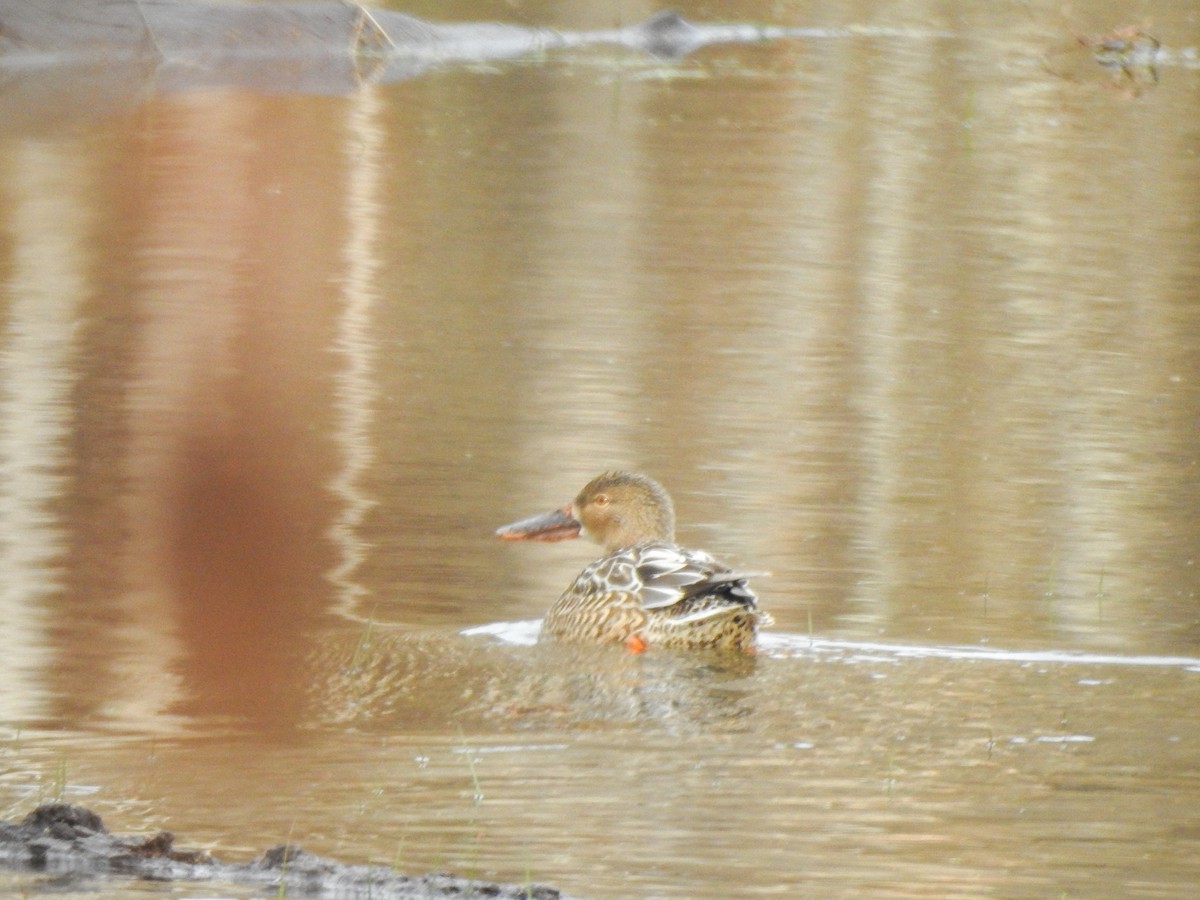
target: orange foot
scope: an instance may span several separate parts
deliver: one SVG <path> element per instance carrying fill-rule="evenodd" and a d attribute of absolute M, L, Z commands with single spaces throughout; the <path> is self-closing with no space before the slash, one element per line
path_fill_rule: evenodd
<path fill-rule="evenodd" d="M 648 645 L 646 641 L 638 634 L 631 634 L 625 641 L 625 645 L 630 653 L 642 653 L 647 649 Z"/>

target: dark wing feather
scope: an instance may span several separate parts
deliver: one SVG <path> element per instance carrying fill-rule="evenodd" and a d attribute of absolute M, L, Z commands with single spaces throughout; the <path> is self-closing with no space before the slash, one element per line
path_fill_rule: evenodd
<path fill-rule="evenodd" d="M 754 609 L 758 600 L 745 583 L 746 579 L 757 573 L 742 573 L 734 572 L 705 553 L 686 549 L 663 542 L 655 542 L 635 548 L 637 556 L 636 572 L 641 584 L 641 605 L 647 609 L 661 609 L 703 597 L 722 598 L 734 605 Z"/>

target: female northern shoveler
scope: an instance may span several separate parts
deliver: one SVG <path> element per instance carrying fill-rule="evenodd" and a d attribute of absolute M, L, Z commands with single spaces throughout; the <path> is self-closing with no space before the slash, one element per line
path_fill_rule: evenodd
<path fill-rule="evenodd" d="M 563 509 L 514 522 L 497 530 L 497 535 L 506 540 L 558 541 L 583 535 L 604 546 L 606 554 L 583 570 L 550 609 L 542 625 L 542 634 L 564 640 L 595 643 L 622 642 L 637 653 L 650 645 L 688 649 L 715 648 L 747 651 L 753 648 L 758 626 L 770 624 L 770 617 L 758 608 L 757 599 L 745 582 L 754 573 L 736 573 L 703 552 L 685 549 L 674 543 L 675 518 L 672 502 L 660 484 L 645 475 L 614 471 L 596 477 Z"/>

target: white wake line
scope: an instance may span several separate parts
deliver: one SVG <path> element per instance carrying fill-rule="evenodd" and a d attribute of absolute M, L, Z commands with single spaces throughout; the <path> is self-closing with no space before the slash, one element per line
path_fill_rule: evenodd
<path fill-rule="evenodd" d="M 812 651 L 830 653 L 874 653 L 896 658 L 931 658 L 1040 663 L 1138 666 L 1193 669 L 1200 672 L 1200 658 L 1173 656 L 1106 654 L 1065 650 L 1008 650 L 988 647 L 908 645 L 815 638 L 796 634 L 776 633 L 759 635 L 759 644 L 765 652 L 780 651 Z"/>
<path fill-rule="evenodd" d="M 1200 657 L 1106 654 L 1064 650 L 1010 650 L 987 647 L 910 645 L 819 638 L 793 633 L 764 633 L 759 636 L 759 645 L 765 654 L 774 657 L 807 653 L 840 654 L 873 654 L 891 659 L 943 659 L 1030 663 L 1180 668 L 1200 672 Z M 469 628 L 460 632 L 465 636 L 489 636 L 511 645 L 530 646 L 537 642 L 541 622 L 537 619 L 491 623 Z"/>
<path fill-rule="evenodd" d="M 487 636 L 496 638 L 505 643 L 521 646 L 531 646 L 536 644 L 540 631 L 541 619 L 489 623 L 484 625 L 470 627 L 460 632 L 463 636 Z"/>

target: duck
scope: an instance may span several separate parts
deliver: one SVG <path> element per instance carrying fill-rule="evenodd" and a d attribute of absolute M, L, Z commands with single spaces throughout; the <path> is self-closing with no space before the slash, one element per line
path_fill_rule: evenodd
<path fill-rule="evenodd" d="M 771 616 L 762 610 L 747 580 L 767 573 L 735 571 L 702 551 L 684 548 L 675 541 L 675 508 L 667 491 L 653 478 L 636 472 L 612 471 L 596 476 L 583 487 L 572 502 L 557 510 L 518 520 L 496 530 L 497 537 L 509 541 L 556 541 L 585 537 L 602 546 L 605 554 L 582 570 L 551 607 L 542 622 L 541 638 L 576 643 L 623 645 L 638 654 L 651 647 L 692 650 L 707 649 L 754 653 L 759 627 L 771 624 Z"/>

